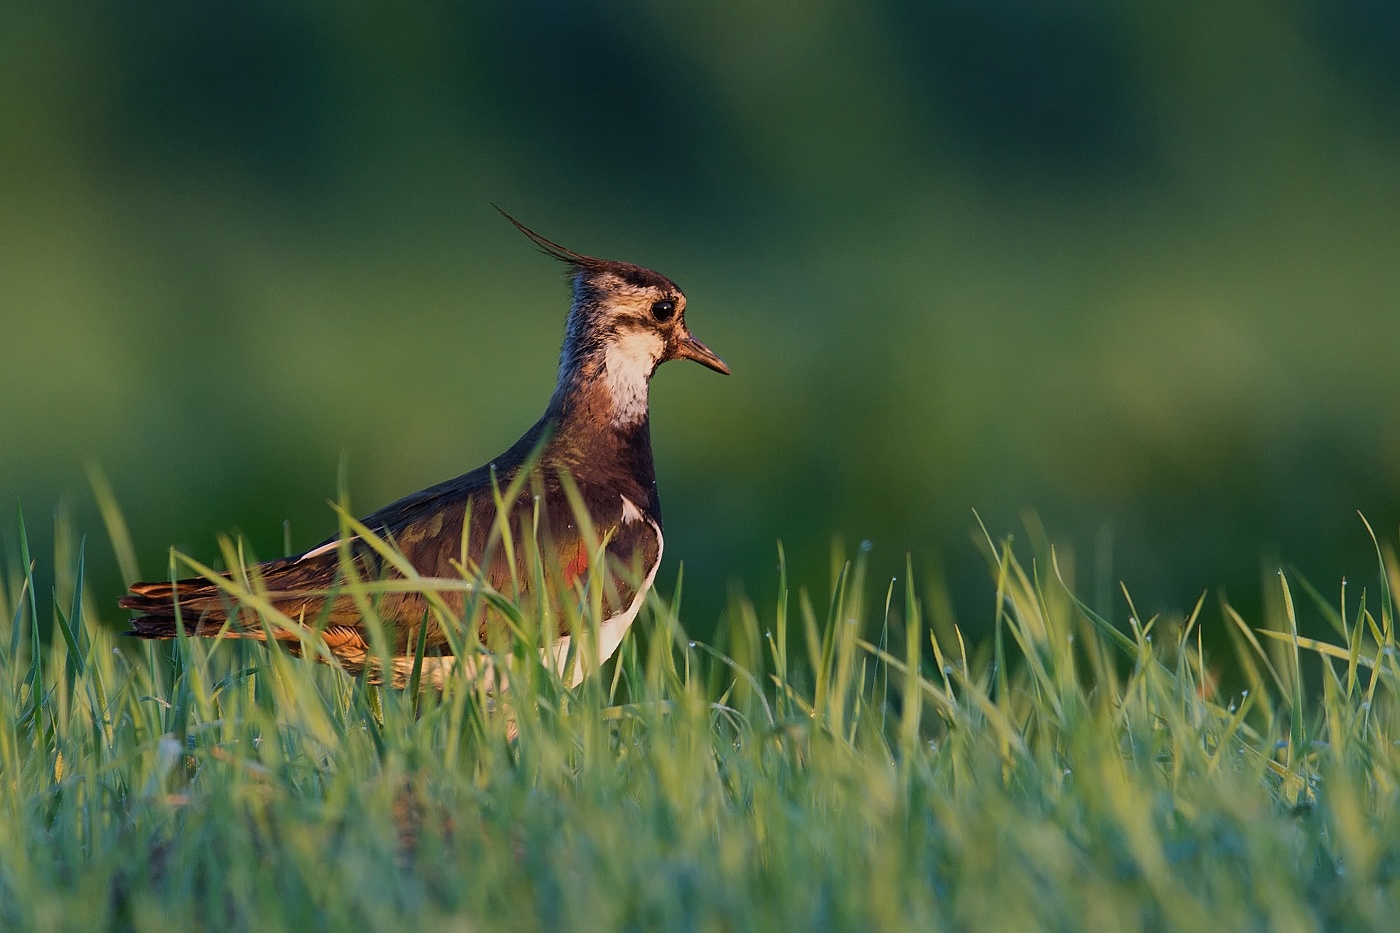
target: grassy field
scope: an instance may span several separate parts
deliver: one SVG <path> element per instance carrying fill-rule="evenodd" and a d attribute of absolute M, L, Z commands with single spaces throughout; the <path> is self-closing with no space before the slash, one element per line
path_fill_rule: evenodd
<path fill-rule="evenodd" d="M 22 522 L 17 555 L 0 596 L 0 904 L 3 929 L 839 930 L 1391 929 L 1400 906 L 1400 733 L 1392 594 L 1400 574 L 1384 546 L 1375 583 L 1324 599 L 1299 579 L 1279 576 L 1275 617 L 1248 620 L 1213 606 L 1114 628 L 1075 597 L 1067 554 L 988 543 L 996 638 L 968 644 L 918 580 L 867 580 L 863 554 L 833 557 L 833 583 L 816 589 L 782 586 L 776 606 L 753 607 L 737 596 L 715 647 L 686 637 L 678 578 L 658 588 L 617 662 L 570 693 L 523 641 L 510 658 L 510 713 L 463 675 L 440 693 L 378 689 L 325 666 L 234 642 L 132 644 L 115 636 L 114 594 L 83 589 L 86 564 L 110 554 L 59 527 L 54 594 L 36 594 Z M 1219 688 L 1203 625 L 1226 627 L 1248 690 L 1231 694 Z M 1305 602 L 1335 626 L 1331 645 L 1297 637 L 1295 617 Z M 135 566 L 118 515 L 108 510 L 117 559 L 129 576 Z"/>

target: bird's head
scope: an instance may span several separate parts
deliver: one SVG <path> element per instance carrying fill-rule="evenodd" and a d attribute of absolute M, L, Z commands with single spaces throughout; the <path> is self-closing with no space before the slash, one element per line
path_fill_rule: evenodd
<path fill-rule="evenodd" d="M 657 366 L 672 359 L 690 359 L 725 375 L 730 372 L 724 361 L 690 333 L 685 321 L 686 298 L 677 285 L 662 274 L 630 263 L 597 259 L 579 254 L 549 241 L 506 214 L 506 218 L 549 255 L 568 264 L 574 292 L 561 356 L 560 391 L 566 390 L 581 381 L 602 383 L 608 390 L 612 403 L 612 420 L 620 425 L 642 420 L 646 416 L 647 385 Z"/>

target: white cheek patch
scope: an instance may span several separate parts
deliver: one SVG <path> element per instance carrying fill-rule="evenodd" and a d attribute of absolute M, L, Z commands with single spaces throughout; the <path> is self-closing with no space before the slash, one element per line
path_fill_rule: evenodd
<path fill-rule="evenodd" d="M 620 426 L 634 424 L 646 416 L 648 401 L 648 381 L 664 351 L 664 343 L 657 334 L 643 331 L 635 331 L 618 336 L 607 346 L 605 358 L 606 371 L 605 380 L 613 402 L 613 423 Z"/>

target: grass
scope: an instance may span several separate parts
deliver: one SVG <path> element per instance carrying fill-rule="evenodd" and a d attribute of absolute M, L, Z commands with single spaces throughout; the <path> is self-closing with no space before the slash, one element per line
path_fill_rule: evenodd
<path fill-rule="evenodd" d="M 996 637 L 971 645 L 946 618 L 925 619 L 916 580 L 867 581 L 862 556 L 834 560 L 834 583 L 820 593 L 781 586 L 776 605 L 759 609 L 736 597 L 718 648 L 690 642 L 679 619 L 680 580 L 668 600 L 655 594 L 616 663 L 571 692 L 524 646 L 500 662 L 511 667 L 511 716 L 463 674 L 439 693 L 381 689 L 281 652 L 225 641 L 132 644 L 114 635 L 114 594 L 84 590 L 85 547 L 60 527 L 53 594 L 37 595 L 22 521 L 17 559 L 0 594 L 0 927 L 7 929 L 841 930 L 1390 929 L 1400 906 L 1399 733 L 1393 595 L 1400 573 L 1384 547 L 1376 586 L 1331 605 L 1299 580 L 1280 576 L 1277 618 L 1245 620 L 1227 608 L 1111 626 L 1075 597 L 1066 556 L 988 544 Z M 1295 599 L 1310 601 L 1336 630 L 1328 642 L 1297 637 Z M 1211 659 L 1200 633 L 1206 623 L 1228 628 L 1236 656 Z M 1221 696 L 1213 673 L 1223 660 L 1239 668 L 1248 691 Z M 125 574 L 136 572 L 117 512 L 106 512 Z"/>

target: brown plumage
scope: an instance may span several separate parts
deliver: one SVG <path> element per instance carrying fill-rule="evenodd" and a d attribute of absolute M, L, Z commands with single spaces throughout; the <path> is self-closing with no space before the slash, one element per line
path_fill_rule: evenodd
<path fill-rule="evenodd" d="M 368 529 L 393 544 L 421 577 L 477 580 L 510 597 L 547 601 L 566 640 L 570 614 L 562 608 L 593 580 L 601 580 L 604 630 L 598 661 L 609 655 L 636 613 L 663 553 L 662 522 L 655 482 L 647 406 L 647 384 L 657 365 L 670 359 L 692 359 L 725 374 L 727 366 L 689 333 L 684 321 L 685 297 L 670 279 L 640 266 L 585 257 L 552 243 L 505 215 L 548 254 L 569 264 L 573 290 L 557 385 L 542 418 L 503 454 L 477 469 L 394 502 L 361 520 Z M 347 670 L 383 678 L 373 661 L 370 635 L 354 598 L 345 591 L 346 567 L 364 582 L 403 578 L 370 543 L 356 536 L 343 542 L 333 538 L 302 554 L 249 567 L 270 604 L 296 623 L 319 631 L 328 649 Z M 217 583 L 198 577 L 176 581 L 137 583 L 119 605 L 136 613 L 129 635 L 159 639 L 176 637 L 176 607 L 188 635 L 263 639 L 270 635 L 296 650 L 300 633 L 265 624 L 252 609 L 238 606 Z M 376 612 L 386 626 L 395 682 L 403 682 L 422 636 L 434 665 L 426 674 L 439 680 L 456 644 L 470 643 L 470 634 L 444 632 L 423 592 L 390 592 L 377 596 Z M 439 593 L 455 618 L 474 626 L 483 645 L 498 639 L 487 604 L 458 588 Z M 589 564 L 597 542 L 606 542 L 606 573 L 591 574 Z M 497 512 L 493 488 L 505 493 L 520 478 L 503 522 Z M 513 578 L 500 531 L 508 525 L 519 572 Z M 536 546 L 543 558 L 544 588 L 538 594 L 531 568 Z"/>

